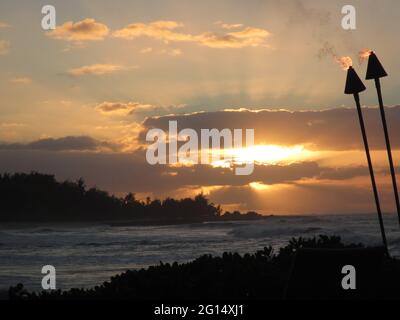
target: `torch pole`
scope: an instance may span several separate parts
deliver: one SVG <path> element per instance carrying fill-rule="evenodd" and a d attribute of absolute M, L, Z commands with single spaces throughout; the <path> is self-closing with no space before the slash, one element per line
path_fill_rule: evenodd
<path fill-rule="evenodd" d="M 386 119 L 382 96 L 380 80 L 380 78 L 375 78 L 375 84 L 378 96 L 380 111 L 384 132 L 389 162 L 392 181 L 396 204 L 397 211 L 399 222 L 400 225 L 400 202 L 398 192 L 396 177 L 393 161 L 390 142 L 389 136 Z"/>
<path fill-rule="evenodd" d="M 369 147 L 363 118 L 362 111 L 360 103 L 359 93 L 354 93 L 354 98 L 356 103 L 359 119 L 366 154 L 371 180 L 375 201 L 378 214 L 379 223 L 384 247 L 387 255 L 389 255 L 388 250 L 387 241 L 383 221 L 378 192 L 377 189 L 374 172 L 371 159 Z"/>

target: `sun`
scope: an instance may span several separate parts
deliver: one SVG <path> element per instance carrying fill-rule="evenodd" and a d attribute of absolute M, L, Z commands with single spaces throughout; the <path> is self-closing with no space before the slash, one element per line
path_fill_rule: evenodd
<path fill-rule="evenodd" d="M 233 162 L 238 164 L 245 163 L 249 163 L 253 162 L 259 164 L 265 165 L 288 164 L 308 159 L 312 156 L 313 152 L 306 149 L 301 145 L 290 146 L 272 145 L 257 145 L 243 148 L 236 148 L 225 150 L 221 150 L 221 152 L 226 159 L 233 159 Z M 226 166 L 228 161 L 220 160 L 212 163 L 213 166 L 217 167 Z"/>
<path fill-rule="evenodd" d="M 249 183 L 249 186 L 253 189 L 257 191 L 263 191 L 268 190 L 274 187 L 270 186 L 272 185 L 268 185 L 260 182 L 253 182 Z"/>

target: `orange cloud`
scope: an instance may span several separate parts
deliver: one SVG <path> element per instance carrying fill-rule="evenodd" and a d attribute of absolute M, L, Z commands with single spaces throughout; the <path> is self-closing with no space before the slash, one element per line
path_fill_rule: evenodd
<path fill-rule="evenodd" d="M 243 27 L 243 24 L 238 23 L 234 24 L 229 24 L 221 22 L 223 21 L 218 21 L 214 24 L 221 26 L 224 29 L 229 29 L 227 30 L 235 29 Z"/>
<path fill-rule="evenodd" d="M 87 18 L 83 20 L 75 23 L 69 21 L 58 27 L 54 30 L 47 33 L 48 36 L 54 39 L 60 40 L 73 41 L 94 41 L 103 40 L 109 33 L 109 28 L 104 24 L 96 22 L 95 19 Z"/>
<path fill-rule="evenodd" d="M 103 115 L 116 116 L 123 116 L 130 115 L 136 113 L 140 113 L 157 110 L 158 111 L 165 111 L 170 112 L 173 110 L 184 108 L 187 105 L 174 105 L 162 106 L 143 103 L 137 102 L 107 102 L 107 101 L 99 104 L 94 108 Z M 144 129 L 140 126 L 138 133 Z"/>
<path fill-rule="evenodd" d="M 258 28 L 248 27 L 238 31 L 221 34 L 219 34 L 212 32 L 206 32 L 201 34 L 195 35 L 187 33 L 177 32 L 176 29 L 183 27 L 183 24 L 173 21 L 156 21 L 148 24 L 140 23 L 134 23 L 127 26 L 114 32 L 112 37 L 132 40 L 144 36 L 155 39 L 161 40 L 167 43 L 171 41 L 180 42 L 193 42 L 205 46 L 213 48 L 232 48 L 255 47 L 270 47 L 265 41 L 272 35 L 268 30 Z M 238 28 L 241 26 L 237 25 L 235 26 Z"/>
<path fill-rule="evenodd" d="M 120 65 L 110 64 L 94 64 L 92 65 L 88 65 L 77 68 L 72 69 L 68 72 L 69 74 L 74 76 L 91 75 L 102 75 L 114 73 L 122 70 L 127 69 L 126 68 Z"/>
<path fill-rule="evenodd" d="M 143 104 L 136 102 L 129 102 L 125 103 L 121 102 L 104 102 L 96 106 L 96 111 L 97 110 L 101 113 L 107 115 L 127 115 L 135 111 L 143 111 L 158 108 L 154 106 L 149 104 Z"/>
<path fill-rule="evenodd" d="M 243 28 L 244 29 L 233 32 L 224 33 L 206 32 L 199 34 L 193 34 L 176 31 L 177 29 L 182 28 L 184 24 L 174 21 L 167 21 L 162 20 L 149 23 L 133 23 L 113 32 L 112 37 L 131 40 L 141 37 L 147 37 L 167 42 L 191 42 L 208 47 L 215 48 L 232 48 L 255 47 L 270 47 L 265 41 L 272 35 L 268 30 L 251 27 L 245 27 L 241 24 L 225 24 L 221 23 L 222 28 L 227 30 Z M 102 40 L 109 35 L 110 30 L 105 24 L 99 23 L 92 19 L 88 18 L 75 23 L 71 21 L 65 23 L 54 30 L 47 33 L 49 37 L 56 39 L 76 42 L 87 41 Z M 180 54 L 171 54 L 175 56 Z M 178 53 L 175 49 L 174 53 Z"/>
<path fill-rule="evenodd" d="M 0 40 L 0 55 L 4 55 L 8 53 L 9 51 L 10 46 L 9 42 L 4 40 Z"/>
<path fill-rule="evenodd" d="M 28 84 L 32 83 L 32 79 L 28 77 L 17 77 L 19 78 L 14 78 L 9 81 L 16 84 Z"/>
<path fill-rule="evenodd" d="M 1 22 L 0 20 L 0 28 L 7 28 L 12 27 L 10 25 L 4 22 Z"/>
<path fill-rule="evenodd" d="M 266 30 L 257 28 L 247 27 L 244 29 L 236 32 L 232 32 L 225 34 L 221 35 L 213 33 L 205 33 L 197 37 L 200 44 L 213 48 L 232 48 L 255 47 L 271 47 L 266 43 L 266 39 L 271 36 L 271 33 Z"/>
<path fill-rule="evenodd" d="M 153 48 L 149 47 L 145 48 L 140 51 L 140 53 L 144 54 L 153 52 Z"/>
<path fill-rule="evenodd" d="M 149 47 L 141 50 L 140 53 L 144 54 L 155 53 L 162 55 L 177 56 L 179 56 L 183 54 L 182 50 L 178 49 L 168 49 L 170 48 L 160 50 L 156 52 L 155 51 L 153 48 Z"/>
<path fill-rule="evenodd" d="M 189 34 L 186 34 L 172 31 L 175 29 L 181 27 L 184 25 L 174 21 L 156 21 L 148 24 L 140 23 L 136 23 L 130 24 L 123 28 L 118 30 L 113 33 L 113 37 L 126 39 L 131 40 L 140 37 L 145 36 L 165 41 L 193 41 L 193 36 Z"/>
<path fill-rule="evenodd" d="M 160 54 L 164 54 L 172 56 L 179 56 L 183 54 L 183 52 L 179 49 L 165 49 L 160 51 Z"/>

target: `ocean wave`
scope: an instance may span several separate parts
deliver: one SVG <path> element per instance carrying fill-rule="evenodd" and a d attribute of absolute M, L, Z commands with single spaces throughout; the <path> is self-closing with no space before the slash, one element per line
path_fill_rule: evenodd
<path fill-rule="evenodd" d="M 183 229 L 187 228 L 194 229 L 205 229 L 203 228 L 212 229 L 227 228 L 236 226 L 241 225 L 246 223 L 246 221 L 219 221 L 217 222 L 208 222 L 196 223 L 184 225 L 179 225 L 175 226 L 179 229 L 179 228 Z"/>
<path fill-rule="evenodd" d="M 244 227 L 236 228 L 228 232 L 231 236 L 242 238 L 259 238 L 277 236 L 287 235 L 292 236 L 303 234 L 317 233 L 324 230 L 319 227 L 312 227 L 308 226 L 300 227 L 294 227 L 286 226 L 288 227 L 266 226 L 256 226 L 248 226 Z"/>
<path fill-rule="evenodd" d="M 41 228 L 37 229 L 29 230 L 29 233 L 34 234 L 42 234 L 47 233 L 45 234 L 52 233 L 64 233 L 69 231 L 61 229 L 45 228 Z"/>

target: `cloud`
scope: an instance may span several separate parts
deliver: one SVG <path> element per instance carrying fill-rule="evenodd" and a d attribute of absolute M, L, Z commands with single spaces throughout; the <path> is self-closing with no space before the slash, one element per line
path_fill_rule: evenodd
<path fill-rule="evenodd" d="M 145 48 L 140 51 L 140 53 L 144 54 L 153 52 L 153 48 L 149 47 L 147 48 Z"/>
<path fill-rule="evenodd" d="M 113 37 L 125 39 L 130 40 L 135 39 L 139 37 L 145 36 L 165 41 L 192 41 L 192 36 L 189 34 L 174 32 L 173 30 L 181 27 L 184 25 L 174 21 L 156 21 L 148 24 L 140 23 L 134 23 L 130 24 L 123 28 L 118 30 L 113 33 Z"/>
<path fill-rule="evenodd" d="M 76 165 L 74 173 L 77 177 L 88 175 L 97 185 L 101 180 L 106 188 L 112 191 L 154 192 L 156 194 L 166 194 L 184 188 L 196 188 L 218 186 L 224 187 L 235 186 L 246 186 L 256 182 L 263 185 L 274 186 L 285 184 L 291 185 L 303 180 L 324 181 L 322 180 L 343 181 L 358 177 L 368 177 L 368 171 L 366 167 L 347 167 L 340 168 L 324 167 L 312 161 L 282 165 L 256 165 L 253 174 L 248 176 L 236 176 L 232 169 L 205 165 L 182 166 L 178 167 L 174 166 L 149 165 L 146 160 L 146 149 L 140 149 L 130 152 L 118 152 L 121 148 L 121 144 L 102 141 L 86 136 L 79 137 L 66 137 L 55 139 L 49 138 L 27 143 L 0 144 L 1 157 L 0 162 L 2 170 L 35 170 L 40 171 L 53 169 L 55 174 L 70 172 L 70 165 L 67 161 L 82 161 Z M 94 157 L 93 151 L 116 151 L 111 154 L 107 152 L 97 152 Z M 66 154 L 53 155 L 61 151 L 71 151 Z M 42 161 L 33 161 L 38 158 L 47 159 Z M 60 162 L 59 167 L 56 161 Z M 377 171 L 378 175 L 382 171 Z"/>
<path fill-rule="evenodd" d="M 130 153 L 109 153 L 77 152 L 72 151 L 95 151 L 100 147 L 104 147 L 105 142 L 87 137 L 66 137 L 57 139 L 44 139 L 26 144 L 16 144 L 0 145 L 0 149 L 2 157 L 0 160 L 1 168 L 6 171 L 30 170 L 53 170 L 56 174 L 68 172 L 72 165 L 66 164 L 72 160 L 77 162 L 74 174 L 78 176 L 89 174 L 96 184 L 100 181 L 106 182 L 103 187 L 113 191 L 127 191 L 165 193 L 177 189 L 194 186 L 243 186 L 255 181 L 267 184 L 289 183 L 299 179 L 317 177 L 322 169 L 315 163 L 306 163 L 283 166 L 274 165 L 268 166 L 256 166 L 253 176 L 237 176 L 230 170 L 226 168 L 216 168 L 209 166 L 199 165 L 188 167 L 152 166 L 147 163 L 144 149 L 140 149 Z M 61 153 L 56 151 L 71 151 L 67 153 Z M 34 161 L 39 158 L 44 161 Z"/>
<path fill-rule="evenodd" d="M 8 24 L 8 23 L 0 21 L 0 28 L 8 28 L 12 26 Z"/>
<path fill-rule="evenodd" d="M 221 35 L 214 33 L 209 32 L 203 34 L 196 37 L 200 44 L 213 48 L 233 48 L 256 47 L 271 47 L 266 43 L 266 39 L 270 37 L 271 33 L 266 30 L 257 28 L 247 27 L 242 30 Z"/>
<path fill-rule="evenodd" d="M 68 71 L 69 74 L 74 76 L 91 75 L 102 75 L 114 73 L 127 69 L 124 66 L 115 64 L 94 64 L 92 65 L 87 65 L 77 68 L 72 69 Z"/>
<path fill-rule="evenodd" d="M 169 182 L 165 185 L 176 188 L 186 186 L 213 186 L 217 185 L 222 186 L 230 186 L 234 185 L 239 186 L 247 185 L 253 182 L 259 182 L 265 184 L 271 185 L 283 183 L 289 183 L 300 179 L 317 177 L 321 170 L 316 162 L 305 162 L 301 163 L 291 164 L 286 166 L 276 165 L 256 165 L 253 174 L 246 176 L 237 176 L 230 168 L 219 168 L 202 165 L 198 165 L 187 167 L 180 167 L 176 168 L 172 167 L 165 170 L 164 174 L 174 172 L 174 176 L 167 175 L 162 179 Z"/>
<path fill-rule="evenodd" d="M 164 54 L 172 56 L 179 56 L 183 54 L 182 50 L 178 49 L 164 49 L 160 51 L 160 54 Z"/>
<path fill-rule="evenodd" d="M 152 128 L 158 128 L 168 131 L 168 121 L 173 120 L 178 121 L 178 129 L 191 128 L 197 131 L 199 135 L 202 128 L 215 128 L 221 130 L 225 128 L 232 129 L 255 129 L 255 144 L 266 144 L 290 146 L 295 145 L 303 145 L 312 150 L 363 150 L 363 146 L 357 114 L 353 108 L 338 108 L 319 111 L 298 111 L 276 110 L 251 110 L 245 109 L 195 113 L 191 114 L 173 115 L 147 118 L 143 124 L 143 130 L 140 134 L 139 141 L 144 142 L 147 131 Z M 372 149 L 379 150 L 386 149 L 381 124 L 379 109 L 375 108 L 364 108 L 363 112 L 368 133 L 369 142 Z M 387 118 L 393 148 L 400 149 L 400 110 L 400 106 L 387 108 Z"/>
<path fill-rule="evenodd" d="M 155 53 L 162 55 L 167 55 L 175 57 L 178 56 L 182 55 L 183 53 L 181 49 L 169 49 L 169 48 L 156 51 L 153 48 L 149 47 L 141 50 L 140 53 L 144 54 Z"/>
<path fill-rule="evenodd" d="M 11 128 L 22 127 L 27 126 L 23 123 L 11 122 L 12 123 L 8 122 L 2 122 L 4 123 L 0 123 L 0 127 L 3 128 Z"/>
<path fill-rule="evenodd" d="M 234 24 L 229 24 L 221 22 L 223 21 L 218 21 L 214 24 L 221 26 L 224 29 L 230 30 L 233 29 L 237 29 L 243 27 L 243 24 L 238 23 Z"/>
<path fill-rule="evenodd" d="M 90 151 L 111 150 L 115 150 L 119 147 L 116 144 L 104 141 L 102 141 L 86 136 L 66 136 L 68 137 L 56 138 L 50 138 L 42 139 L 28 143 L 6 143 L 0 144 L 0 150 L 35 150 L 58 151 Z"/>
<path fill-rule="evenodd" d="M 96 110 L 97 110 L 101 113 L 107 115 L 127 115 L 132 113 L 136 111 L 143 111 L 156 109 L 158 107 L 148 104 L 144 104 L 137 102 L 103 102 L 96 106 Z"/>
<path fill-rule="evenodd" d="M 265 41 L 272 35 L 269 31 L 262 29 L 250 27 L 247 27 L 239 31 L 220 34 L 212 32 L 207 32 L 197 35 L 175 31 L 177 29 L 182 28 L 184 24 L 173 21 L 156 21 L 148 24 L 140 23 L 136 23 L 130 24 L 125 27 L 114 32 L 112 37 L 132 40 L 144 36 L 166 42 L 192 42 L 201 45 L 213 48 L 232 48 L 255 47 L 270 47 Z"/>
<path fill-rule="evenodd" d="M 275 189 L 255 190 L 250 186 L 228 186 L 221 188 L 211 190 L 208 196 L 212 202 L 221 204 L 223 208 L 229 208 L 243 210 L 243 211 L 252 210 L 267 214 L 312 214 L 365 213 L 370 213 L 375 211 L 373 196 L 368 187 L 357 185 L 347 184 L 338 184 L 334 183 L 322 185 L 318 182 L 310 182 L 303 185 L 283 185 Z M 383 204 L 388 205 L 392 200 L 388 199 L 391 189 L 386 187 L 381 189 L 385 197 L 381 198 Z"/>
<path fill-rule="evenodd" d="M 10 47 L 10 43 L 9 42 L 4 40 L 0 40 L 0 55 L 6 55 L 9 51 Z"/>
<path fill-rule="evenodd" d="M 115 38 L 119 38 L 131 40 L 141 37 L 147 37 L 167 42 L 192 42 L 201 45 L 213 48 L 232 48 L 255 47 L 270 47 L 265 41 L 271 36 L 270 32 L 264 29 L 249 27 L 245 27 L 241 24 L 225 24 L 221 23 L 221 28 L 229 30 L 242 28 L 244 29 L 233 32 L 224 33 L 206 32 L 199 34 L 193 34 L 176 31 L 184 26 L 183 24 L 175 21 L 167 21 L 161 20 L 148 23 L 133 23 L 115 31 L 111 34 Z M 49 37 L 55 39 L 75 42 L 92 41 L 102 40 L 109 35 L 110 31 L 108 27 L 104 24 L 96 22 L 94 19 L 87 18 L 76 23 L 69 21 L 58 27 L 54 30 L 47 33 Z M 173 55 L 179 55 L 177 49 L 169 51 Z"/>
<path fill-rule="evenodd" d="M 104 24 L 96 22 L 95 19 L 87 18 L 83 20 L 75 23 L 71 21 L 65 22 L 63 25 L 59 26 L 54 30 L 47 33 L 47 36 L 54 39 L 61 40 L 78 42 L 83 41 L 97 41 L 102 40 L 108 35 L 110 31 L 108 27 Z"/>
<path fill-rule="evenodd" d="M 16 77 L 18 78 L 14 78 L 9 81 L 16 84 L 30 84 L 32 83 L 32 79 L 28 77 Z"/>
<path fill-rule="evenodd" d="M 171 112 L 174 110 L 180 109 L 186 107 L 186 105 L 174 105 L 162 106 L 143 103 L 137 102 L 109 102 L 105 101 L 105 102 L 100 103 L 94 108 L 99 112 L 104 115 L 113 116 L 123 116 L 132 115 L 138 113 L 143 113 L 151 111 L 156 111 L 160 112 L 164 111 Z"/>

